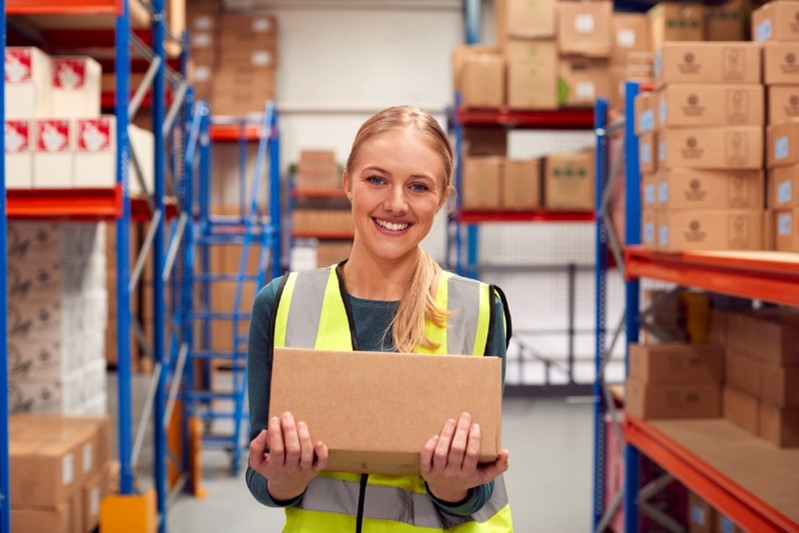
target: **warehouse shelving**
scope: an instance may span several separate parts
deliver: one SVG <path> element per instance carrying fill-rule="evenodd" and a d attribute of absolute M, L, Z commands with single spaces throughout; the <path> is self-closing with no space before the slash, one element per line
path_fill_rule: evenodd
<path fill-rule="evenodd" d="M 7 313 L 3 312 L 0 321 L 0 497 L 0 532 L 10 532 L 10 509 L 9 500 L 10 486 L 9 463 L 9 422 L 8 417 L 9 407 L 8 396 L 9 392 L 8 381 L 8 324 Z M 5 163 L 5 140 L 4 135 L 0 140 L 0 152 L 4 161 L 0 165 L 0 189 L 3 193 L 0 202 L 0 309 L 7 309 L 8 305 L 7 285 L 7 213 Z M 0 52 L 5 58 L 6 36 L 6 9 L 5 0 L 0 0 Z M 0 123 L 5 124 L 5 85 L 0 83 Z"/>
<path fill-rule="evenodd" d="M 638 468 L 640 453 L 653 459 L 672 476 L 735 522 L 750 531 L 799 531 L 799 509 L 796 498 L 799 493 L 799 479 L 785 474 L 799 470 L 799 450 L 777 448 L 739 429 L 726 420 L 642 420 L 628 415 L 624 421 L 624 489 L 610 507 L 605 510 L 605 416 L 613 414 L 617 407 L 602 371 L 622 330 L 617 331 L 610 348 L 606 347 L 604 335 L 606 304 L 607 250 L 623 258 L 620 267 L 625 278 L 626 308 L 624 321 L 628 343 L 638 341 L 639 279 L 648 278 L 723 294 L 799 307 L 799 255 L 776 252 L 689 252 L 670 254 L 640 248 L 640 207 L 638 145 L 631 120 L 611 125 L 607 123 L 607 103 L 600 100 L 597 104 L 597 213 L 597 311 L 595 445 L 593 530 L 602 531 L 620 503 L 624 508 L 624 531 L 638 532 L 639 496 L 640 483 Z M 625 235 L 623 240 L 616 234 L 608 214 L 609 198 L 617 172 L 610 170 L 609 136 L 624 129 L 623 153 L 625 202 Z M 626 83 L 626 117 L 633 117 L 633 101 L 639 90 L 638 84 Z"/>
<path fill-rule="evenodd" d="M 116 119 L 116 185 L 105 189 L 7 191 L 8 210 L 0 217 L 5 225 L 6 217 L 116 221 L 117 296 L 118 422 L 119 493 L 122 497 L 135 495 L 132 402 L 130 341 L 131 326 L 130 291 L 134 290 L 150 245 L 153 253 L 153 320 L 154 344 L 152 348 L 156 365 L 167 364 L 165 353 L 165 286 L 163 273 L 166 265 L 165 221 L 176 214 L 178 206 L 166 197 L 165 180 L 166 137 L 171 133 L 186 90 L 182 75 L 167 71 L 167 56 L 181 54 L 181 45 L 165 30 L 165 0 L 154 0 L 146 5 L 136 0 L 72 0 L 68 2 L 49 0 L 8 0 L 0 3 L 5 47 L 6 23 L 24 22 L 24 26 L 36 28 L 35 43 L 56 51 L 82 51 L 88 55 L 113 56 L 115 77 L 114 111 Z M 129 164 L 131 153 L 127 131 L 131 107 L 136 110 L 148 89 L 151 94 L 150 101 L 154 128 L 154 189 L 151 197 L 131 198 L 128 187 Z M 157 494 L 159 531 L 165 531 L 167 512 L 165 411 L 166 403 L 166 372 L 159 374 L 154 391 L 153 403 L 155 463 L 153 476 Z M 131 220 L 150 220 L 150 232 L 139 262 L 131 273 L 130 267 L 130 236 Z M 131 48 L 149 62 L 148 83 L 131 96 Z M 7 478 L 0 485 L 2 496 L 0 531 L 10 531 L 9 503 Z M 167 114 L 167 76 L 174 86 L 172 107 Z M 2 408 L 2 427 L 7 428 L 7 408 Z M 3 448 L 0 459 L 8 465 L 8 449 Z M 26 39 L 25 32 L 16 31 L 15 38 Z M 7 359 L 6 342 L 2 342 L 3 359 Z M 181 58 L 181 72 L 185 72 L 186 56 Z M 3 447 L 7 446 L 7 435 L 0 435 Z M 2 476 L 8 476 L 8 467 L 2 467 Z M 7 402 L 7 390 L 2 392 L 3 402 Z M 15 17 L 12 22 L 5 18 L 5 14 Z M 4 227 L 1 239 L 6 239 Z M 7 387 L 7 375 L 2 384 Z"/>

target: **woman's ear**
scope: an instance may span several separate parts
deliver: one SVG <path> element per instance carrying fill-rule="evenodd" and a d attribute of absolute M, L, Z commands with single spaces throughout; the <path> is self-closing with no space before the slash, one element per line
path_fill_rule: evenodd
<path fill-rule="evenodd" d="M 447 205 L 447 203 L 450 197 L 452 192 L 454 191 L 454 187 L 450 184 L 445 190 L 442 196 L 437 209 L 436 210 L 437 213 L 443 206 Z"/>
<path fill-rule="evenodd" d="M 348 200 L 352 201 L 351 200 L 351 186 L 347 170 L 344 170 L 342 174 L 342 187 Z"/>

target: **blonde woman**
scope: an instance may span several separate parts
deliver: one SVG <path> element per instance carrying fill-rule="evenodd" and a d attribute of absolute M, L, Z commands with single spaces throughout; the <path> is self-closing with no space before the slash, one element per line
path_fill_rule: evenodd
<path fill-rule="evenodd" d="M 274 345 L 340 349 L 342 341 L 351 350 L 467 354 L 498 356 L 504 360 L 511 322 L 501 290 L 445 272 L 420 246 L 452 191 L 453 152 L 446 134 L 431 115 L 413 106 L 388 107 L 368 119 L 358 131 L 342 179 L 355 224 L 355 237 L 350 258 L 333 267 L 282 276 L 262 289 L 255 300 L 249 337 L 248 367 L 251 440 L 246 482 L 254 497 L 266 506 L 286 508 L 286 532 L 417 532 L 421 531 L 512 532 L 510 511 L 501 474 L 508 469 L 508 450 L 503 450 L 493 464 L 477 464 L 481 430 L 464 412 L 458 420 L 442 421 L 441 433 L 420 446 L 421 477 L 354 474 L 325 471 L 328 453 L 325 443 L 312 441 L 312 429 L 288 413 L 268 419 L 271 355 Z"/>

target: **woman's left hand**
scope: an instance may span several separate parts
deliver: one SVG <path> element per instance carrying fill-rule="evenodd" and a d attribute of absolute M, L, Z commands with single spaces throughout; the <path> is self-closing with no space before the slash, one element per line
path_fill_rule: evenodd
<path fill-rule="evenodd" d="M 490 482 L 508 469 L 509 450 L 502 450 L 494 463 L 478 464 L 480 445 L 480 428 L 478 424 L 472 424 L 470 413 L 462 413 L 458 421 L 452 420 L 447 421 L 440 434 L 433 437 L 426 443 L 421 454 L 421 473 L 433 495 L 440 500 L 453 503 L 460 502 L 467 497 L 469 489 Z"/>

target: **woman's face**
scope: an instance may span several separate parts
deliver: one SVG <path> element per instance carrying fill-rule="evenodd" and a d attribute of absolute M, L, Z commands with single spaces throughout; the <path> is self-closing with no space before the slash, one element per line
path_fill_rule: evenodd
<path fill-rule="evenodd" d="M 412 128 L 404 128 L 385 132 L 370 139 L 362 144 L 353 169 L 344 174 L 344 188 L 351 203 L 358 245 L 363 245 L 366 251 L 378 259 L 396 260 L 416 252 L 417 246 L 431 229 L 436 213 L 446 200 L 444 167 L 440 156 L 424 136 Z"/>

